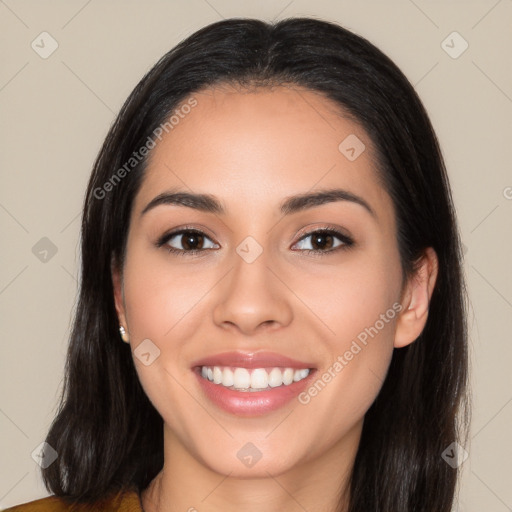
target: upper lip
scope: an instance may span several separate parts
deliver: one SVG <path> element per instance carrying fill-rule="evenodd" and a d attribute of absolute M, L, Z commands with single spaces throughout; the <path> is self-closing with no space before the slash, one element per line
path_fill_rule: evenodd
<path fill-rule="evenodd" d="M 250 369 L 270 367 L 280 367 L 302 369 L 314 367 L 311 363 L 297 360 L 277 353 L 267 351 L 253 352 L 234 351 L 232 352 L 226 352 L 208 356 L 194 362 L 191 367 L 212 366 L 225 366 L 238 367 Z"/>

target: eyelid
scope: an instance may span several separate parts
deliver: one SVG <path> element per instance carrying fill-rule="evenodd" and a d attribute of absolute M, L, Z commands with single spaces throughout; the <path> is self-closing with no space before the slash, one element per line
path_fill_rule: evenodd
<path fill-rule="evenodd" d="M 321 226 L 305 228 L 299 232 L 299 239 L 292 245 L 294 246 L 303 240 L 318 233 L 332 236 L 341 241 L 341 244 L 334 248 L 322 251 L 323 250 L 307 249 L 297 250 L 297 252 L 305 252 L 312 255 L 321 256 L 338 252 L 338 250 L 345 250 L 350 248 L 355 245 L 355 241 L 352 236 L 346 233 L 345 230 L 335 226 L 325 225 Z"/>
<path fill-rule="evenodd" d="M 207 229 L 201 226 L 200 227 L 188 225 L 183 225 L 185 226 L 180 226 L 167 231 L 161 235 L 158 239 L 155 244 L 159 247 L 163 245 L 171 238 L 179 234 L 186 232 L 191 232 L 202 235 L 206 236 L 212 240 L 212 235 L 210 235 Z"/>
<path fill-rule="evenodd" d="M 307 236 L 316 233 L 316 232 L 329 231 L 335 232 L 347 239 L 354 241 L 352 236 L 345 230 L 341 227 L 329 224 L 323 224 L 319 226 L 317 225 L 308 225 L 307 227 L 303 228 L 299 231 L 297 235 L 300 241 L 304 236 Z"/>

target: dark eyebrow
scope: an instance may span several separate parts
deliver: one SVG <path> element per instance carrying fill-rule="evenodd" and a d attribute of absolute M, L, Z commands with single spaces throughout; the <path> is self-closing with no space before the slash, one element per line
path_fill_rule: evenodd
<path fill-rule="evenodd" d="M 367 202 L 363 198 L 343 189 L 328 189 L 317 191 L 313 193 L 307 193 L 289 197 L 280 205 L 280 210 L 283 215 L 288 215 L 310 208 L 337 201 L 348 201 L 359 205 L 366 209 L 375 219 L 377 217 L 375 212 Z"/>
<path fill-rule="evenodd" d="M 376 213 L 364 199 L 352 193 L 342 189 L 327 189 L 309 193 L 301 194 L 289 197 L 284 200 L 279 207 L 280 211 L 283 215 L 289 215 L 300 211 L 336 201 L 348 201 L 359 205 L 363 207 L 376 219 Z M 208 194 L 197 194 L 170 190 L 157 196 L 147 204 L 141 213 L 141 216 L 150 210 L 160 205 L 177 205 L 184 206 L 205 212 L 223 215 L 225 213 L 225 209 L 217 198 Z"/>

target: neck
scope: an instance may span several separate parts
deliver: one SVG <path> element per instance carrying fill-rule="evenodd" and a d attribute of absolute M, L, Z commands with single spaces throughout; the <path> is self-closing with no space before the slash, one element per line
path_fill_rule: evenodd
<path fill-rule="evenodd" d="M 348 484 L 360 439 L 362 422 L 356 426 L 326 452 L 316 458 L 294 466 L 287 471 L 277 474 L 266 471 L 264 475 L 257 478 L 238 478 L 216 472 L 198 461 L 179 441 L 170 430 L 164 426 L 164 465 L 161 471 L 141 494 L 144 512 L 227 512 L 243 510 L 247 512 L 297 512 L 306 510 L 310 512 L 346 512 L 348 508 Z"/>

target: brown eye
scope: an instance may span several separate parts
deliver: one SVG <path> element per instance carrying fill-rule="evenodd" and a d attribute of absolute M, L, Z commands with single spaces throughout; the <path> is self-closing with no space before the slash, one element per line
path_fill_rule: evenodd
<path fill-rule="evenodd" d="M 304 240 L 311 239 L 310 243 L 304 245 L 308 245 L 311 247 L 302 247 L 301 249 L 307 252 L 326 253 L 333 252 L 339 249 L 343 249 L 352 246 L 354 242 L 347 236 L 335 230 L 329 229 L 321 229 L 310 232 L 301 238 L 298 243 L 304 243 Z"/>
<path fill-rule="evenodd" d="M 329 234 L 321 233 L 318 233 L 311 235 L 311 239 L 312 245 L 314 250 L 323 249 L 331 249 L 334 243 L 334 239 L 333 235 Z"/>
<path fill-rule="evenodd" d="M 169 252 L 178 253 L 176 254 L 196 253 L 204 251 L 208 249 L 216 248 L 214 243 L 203 233 L 196 230 L 185 229 L 165 235 L 156 245 L 161 246 L 165 245 Z"/>
<path fill-rule="evenodd" d="M 196 233 L 184 233 L 178 236 L 182 237 L 181 238 L 181 242 L 183 249 L 188 250 L 196 250 L 201 247 L 204 242 L 204 236 L 200 234 Z"/>

